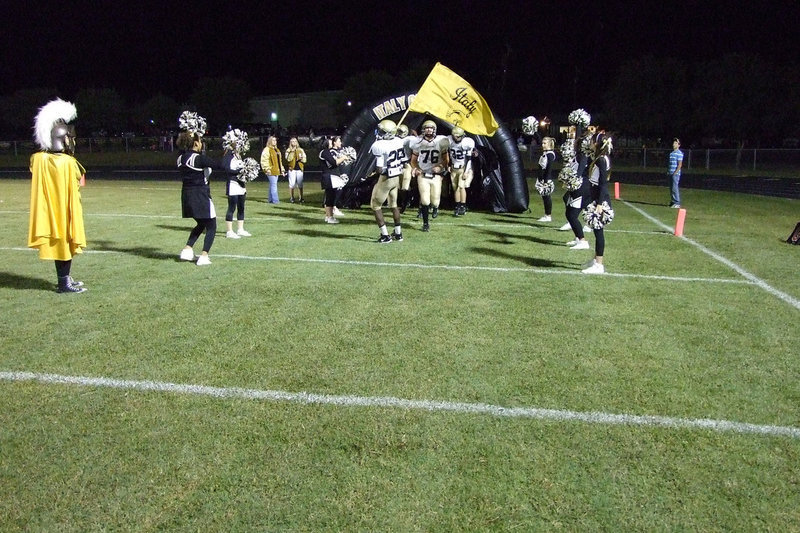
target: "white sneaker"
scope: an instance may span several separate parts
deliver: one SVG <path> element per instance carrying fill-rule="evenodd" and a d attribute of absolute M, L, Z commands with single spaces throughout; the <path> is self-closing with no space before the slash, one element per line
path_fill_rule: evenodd
<path fill-rule="evenodd" d="M 539 222 L 550 222 L 552 221 L 552 217 L 549 215 L 545 215 L 536 220 Z"/>
<path fill-rule="evenodd" d="M 196 261 L 197 266 L 201 266 L 210 265 L 211 263 L 210 259 L 209 259 L 208 255 L 202 255 L 198 257 L 197 262 Z"/>
<path fill-rule="evenodd" d="M 567 223 L 565 224 L 559 228 L 559 231 L 567 231 L 571 230 L 571 227 L 569 223 Z"/>
<path fill-rule="evenodd" d="M 583 227 L 583 231 L 586 233 L 593 233 L 593 229 L 589 227 L 584 225 Z"/>
<path fill-rule="evenodd" d="M 586 240 L 579 240 L 577 243 L 570 247 L 570 249 L 575 250 L 589 249 L 590 247 L 589 242 Z"/>
<path fill-rule="evenodd" d="M 338 216 L 339 217 L 344 216 L 344 212 L 343 214 L 338 208 L 334 206 L 333 209 L 333 213 L 334 217 Z"/>
<path fill-rule="evenodd" d="M 340 222 L 334 217 L 325 217 L 325 222 L 329 224 L 337 224 Z"/>
<path fill-rule="evenodd" d="M 582 265 L 582 269 L 584 269 L 588 268 L 592 266 L 596 263 L 596 259 L 592 258 L 591 260 L 587 262 Z"/>
<path fill-rule="evenodd" d="M 237 233 L 231 230 L 226 232 L 226 238 L 235 239 L 239 239 L 240 237 Z"/>
<path fill-rule="evenodd" d="M 193 249 L 189 248 L 185 248 L 181 251 L 180 255 L 180 259 L 186 261 L 193 261 L 194 259 L 194 254 Z"/>
<path fill-rule="evenodd" d="M 571 247 L 572 246 L 576 245 L 579 241 L 578 239 L 573 239 L 575 240 L 568 241 L 566 244 L 566 245 Z"/>
<path fill-rule="evenodd" d="M 251 233 L 250 233 L 242 228 L 243 229 L 240 229 L 236 232 L 238 236 L 243 237 L 248 237 L 252 236 Z"/>
<path fill-rule="evenodd" d="M 590 266 L 582 270 L 581 272 L 587 274 L 605 274 L 604 264 L 595 262 Z"/>

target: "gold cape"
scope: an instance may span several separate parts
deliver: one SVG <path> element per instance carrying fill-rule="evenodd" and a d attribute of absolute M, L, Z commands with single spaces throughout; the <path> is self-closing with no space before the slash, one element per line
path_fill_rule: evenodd
<path fill-rule="evenodd" d="M 85 170 L 74 157 L 61 153 L 38 152 L 32 155 L 30 165 L 32 175 L 30 205 L 28 247 L 38 248 L 40 260 L 70 260 L 75 254 L 82 253 L 82 248 L 86 247 L 86 240 L 81 199 L 79 188 L 79 181 Z"/>

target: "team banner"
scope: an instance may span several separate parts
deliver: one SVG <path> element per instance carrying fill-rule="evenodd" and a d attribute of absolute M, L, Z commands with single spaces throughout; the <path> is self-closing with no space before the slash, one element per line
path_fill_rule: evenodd
<path fill-rule="evenodd" d="M 440 63 L 437 63 L 419 90 L 408 110 L 432 115 L 462 128 L 466 131 L 478 135 L 492 136 L 499 127 L 488 105 L 482 96 L 467 82 L 457 74 Z"/>

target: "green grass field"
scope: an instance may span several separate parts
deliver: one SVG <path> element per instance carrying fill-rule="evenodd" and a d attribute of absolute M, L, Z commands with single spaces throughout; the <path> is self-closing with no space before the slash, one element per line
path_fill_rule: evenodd
<path fill-rule="evenodd" d="M 90 291 L 77 295 L 55 294 L 55 268 L 26 247 L 29 181 L 2 180 L 0 192 L 0 531 L 174 530 L 209 531 L 632 531 L 800 531 L 800 336 L 794 328 L 800 318 L 800 248 L 783 242 L 800 218 L 800 201 L 697 190 L 681 191 L 688 212 L 684 239 L 671 234 L 677 212 L 666 207 L 666 188 L 624 185 L 606 236 L 606 276 L 584 276 L 579 269 L 594 253 L 567 249 L 559 195 L 552 224 L 537 223 L 543 207 L 534 191 L 529 214 L 471 213 L 460 219 L 444 211 L 425 234 L 411 212 L 404 217 L 404 242 L 380 246 L 370 210 L 349 211 L 338 226 L 323 224 L 318 183 L 308 185 L 307 204 L 265 204 L 266 183 L 251 183 L 246 226 L 253 238 L 226 240 L 222 217 L 209 268 L 177 260 L 193 222 L 180 218 L 180 183 L 91 180 L 82 191 L 89 248 L 73 262 L 73 277 L 85 281 Z M 223 184 L 213 186 L 218 214 L 224 215 Z"/>

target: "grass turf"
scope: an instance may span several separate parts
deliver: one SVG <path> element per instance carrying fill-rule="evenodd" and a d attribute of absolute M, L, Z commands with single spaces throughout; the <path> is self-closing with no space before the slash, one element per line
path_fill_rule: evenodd
<path fill-rule="evenodd" d="M 306 204 L 265 204 L 266 184 L 251 184 L 246 226 L 253 238 L 225 240 L 223 219 L 208 268 L 176 260 L 192 223 L 179 217 L 179 183 L 90 181 L 83 194 L 89 249 L 74 261 L 73 276 L 86 282 L 90 291 L 79 295 L 55 294 L 53 266 L 26 249 L 28 182 L 0 181 L 0 328 L 0 370 L 374 398 L 385 397 L 593 413 L 718 420 L 796 428 L 800 425 L 797 359 L 800 343 L 790 326 L 799 318 L 798 248 L 782 242 L 797 221 L 798 201 L 693 190 L 681 191 L 688 213 L 685 240 L 669 234 L 676 212 L 665 207 L 666 189 L 625 185 L 606 239 L 607 276 L 581 276 L 580 267 L 593 253 L 566 249 L 559 204 L 552 224 L 541 224 L 539 197 L 531 197 L 532 214 L 471 213 L 457 220 L 444 210 L 426 235 L 410 210 L 403 219 L 405 242 L 379 246 L 370 210 L 349 211 L 338 226 L 323 224 L 318 184 L 309 185 Z M 0 385 L 0 529 L 249 530 L 475 530 L 608 529 L 793 530 L 800 521 L 800 438 L 683 428 L 581 422 L 564 418 L 530 419 L 461 412 L 209 397 L 201 395 L 5 380 Z M 223 185 L 213 184 L 218 212 L 224 209 Z"/>

